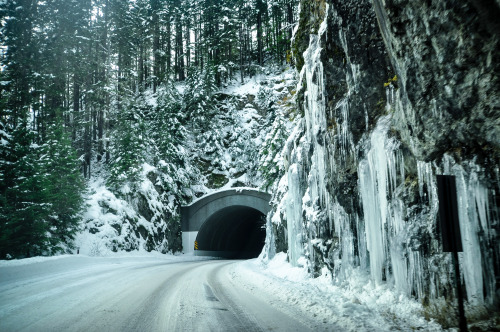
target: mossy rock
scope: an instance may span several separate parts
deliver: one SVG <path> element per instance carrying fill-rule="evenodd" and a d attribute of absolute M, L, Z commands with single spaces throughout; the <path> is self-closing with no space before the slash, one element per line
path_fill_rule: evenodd
<path fill-rule="evenodd" d="M 309 34 L 317 34 L 320 26 L 326 14 L 326 1 L 324 0 L 316 1 L 304 0 L 300 2 L 301 9 L 299 19 L 299 25 L 292 44 L 292 50 L 297 69 L 300 72 L 304 64 L 303 53 L 309 45 Z"/>
<path fill-rule="evenodd" d="M 224 176 L 226 175 L 219 174 L 215 174 L 213 173 L 207 176 L 207 187 L 214 189 L 217 189 L 222 187 L 226 184 L 227 184 L 229 180 Z"/>
<path fill-rule="evenodd" d="M 245 187 L 246 185 L 246 184 L 240 181 L 237 181 L 231 185 L 232 188 L 241 187 Z"/>

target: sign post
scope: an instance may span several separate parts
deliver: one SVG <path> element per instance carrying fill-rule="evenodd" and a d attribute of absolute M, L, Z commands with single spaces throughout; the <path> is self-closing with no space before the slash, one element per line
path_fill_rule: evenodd
<path fill-rule="evenodd" d="M 458 253 L 463 251 L 461 239 L 460 227 L 459 223 L 455 176 L 445 175 L 437 175 L 437 181 L 439 204 L 439 217 L 443 251 L 452 253 L 452 260 L 454 269 L 459 311 L 459 327 L 462 332 L 467 332 L 467 326 L 464 307 L 464 301 L 461 284 L 460 272 L 458 258 Z"/>

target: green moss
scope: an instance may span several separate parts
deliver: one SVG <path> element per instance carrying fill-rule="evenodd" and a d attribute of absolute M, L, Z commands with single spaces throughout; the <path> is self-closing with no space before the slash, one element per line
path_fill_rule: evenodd
<path fill-rule="evenodd" d="M 407 187 L 414 188 L 416 188 L 418 185 L 418 178 L 412 178 L 409 174 L 405 179 L 404 185 Z"/>
<path fill-rule="evenodd" d="M 337 124 L 335 118 L 332 118 L 327 120 L 327 128 L 330 130 L 335 131 L 337 127 Z"/>
<path fill-rule="evenodd" d="M 385 84 L 384 82 L 384 87 L 389 87 L 387 86 L 392 85 L 396 88 L 398 87 L 397 84 L 397 75 L 395 75 L 391 78 L 389 78 L 389 79 Z"/>
<path fill-rule="evenodd" d="M 303 53 L 307 48 L 309 44 L 309 34 L 317 34 L 321 23 L 325 17 L 326 9 L 326 2 L 323 0 L 318 1 L 306 0 L 302 0 L 300 5 L 301 9 L 299 17 L 299 25 L 292 44 L 292 50 L 297 69 L 300 71 L 304 64 Z"/>
<path fill-rule="evenodd" d="M 213 173 L 207 176 L 207 187 L 214 189 L 217 189 L 223 187 L 229 181 L 225 176 L 220 174 L 215 174 Z"/>
<path fill-rule="evenodd" d="M 386 103 L 384 100 L 384 99 L 381 98 L 376 104 L 375 108 L 377 112 L 377 114 L 381 114 L 384 111 Z"/>

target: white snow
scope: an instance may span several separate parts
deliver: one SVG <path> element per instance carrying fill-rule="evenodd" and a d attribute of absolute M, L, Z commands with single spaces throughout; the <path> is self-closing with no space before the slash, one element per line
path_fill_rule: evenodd
<path fill-rule="evenodd" d="M 393 330 L 410 331 L 419 329 L 427 331 L 442 331 L 440 325 L 434 322 L 425 320 L 422 305 L 415 300 L 409 298 L 386 285 L 380 286 L 375 285 L 370 279 L 370 275 L 360 269 L 354 269 L 342 285 L 333 285 L 330 274 L 325 268 L 321 277 L 315 279 L 311 277 L 305 268 L 295 267 L 287 262 L 287 254 L 279 253 L 272 260 L 258 259 L 251 260 L 240 263 L 235 270 L 238 272 L 237 279 L 243 280 L 242 284 L 258 287 L 279 297 L 281 301 L 291 304 L 309 315 L 324 321 L 331 325 L 337 326 L 339 331 L 389 331 Z"/>
<path fill-rule="evenodd" d="M 243 84 L 235 83 L 222 90 L 222 92 L 232 95 L 245 95 L 247 94 L 256 95 L 259 89 L 260 85 L 259 83 L 263 80 L 267 78 L 266 76 L 262 75 L 257 75 L 250 79 L 246 78 L 248 80 Z"/>
<path fill-rule="evenodd" d="M 121 194 L 127 197 L 134 189 L 134 194 L 138 193 L 145 198 L 152 216 L 149 221 L 137 212 L 137 202 L 133 199 L 127 199 L 119 197 L 109 190 L 101 177 L 95 177 L 89 183 L 89 192 L 86 203 L 86 208 L 83 214 L 83 223 L 84 229 L 76 235 L 74 243 L 80 253 L 93 256 L 100 256 L 109 254 L 113 250 L 121 250 L 119 249 L 146 251 L 146 243 L 147 239 L 136 235 L 137 228 L 141 226 L 146 230 L 149 236 L 154 236 L 159 230 L 164 230 L 167 226 L 163 219 L 165 211 L 169 211 L 173 216 L 177 214 L 173 196 L 167 193 L 162 198 L 147 175 L 156 172 L 156 168 L 144 162 L 141 166 L 141 179 L 138 184 L 138 188 L 132 189 L 126 182 L 121 188 Z M 167 247 L 166 239 L 160 239 L 154 250 L 165 252 Z"/>
<path fill-rule="evenodd" d="M 0 268 L 2 267 L 17 266 L 27 265 L 44 262 L 50 261 L 57 260 L 70 257 L 74 257 L 74 255 L 69 255 L 65 254 L 67 255 L 48 256 L 50 257 L 42 256 L 38 256 L 29 258 L 21 259 L 4 260 L 0 260 Z"/>
<path fill-rule="evenodd" d="M 229 190 L 235 190 L 236 192 L 251 191 L 255 191 L 259 192 L 260 190 L 259 188 L 247 187 L 231 187 L 230 183 L 233 183 L 237 181 L 234 178 L 233 181 L 218 189 L 212 190 L 206 195 L 205 195 L 194 200 L 188 205 L 185 206 L 191 206 L 200 200 L 215 194 Z"/>

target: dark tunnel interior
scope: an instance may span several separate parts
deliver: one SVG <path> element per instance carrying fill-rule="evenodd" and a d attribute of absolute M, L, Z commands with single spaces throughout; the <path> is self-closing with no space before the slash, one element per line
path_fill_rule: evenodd
<path fill-rule="evenodd" d="M 263 247 L 265 239 L 265 216 L 258 210 L 245 206 L 231 206 L 222 209 L 208 218 L 199 230 L 196 240 L 198 246 L 197 255 L 207 255 L 211 256 L 235 259 L 245 259 L 258 257 Z"/>

